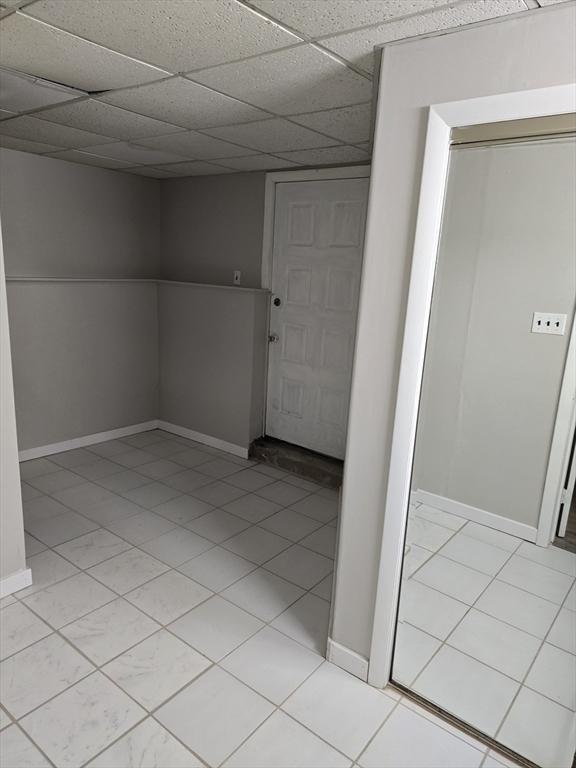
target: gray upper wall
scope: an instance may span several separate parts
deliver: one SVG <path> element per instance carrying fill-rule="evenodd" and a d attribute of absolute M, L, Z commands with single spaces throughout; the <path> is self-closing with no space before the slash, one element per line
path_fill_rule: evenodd
<path fill-rule="evenodd" d="M 233 270 L 242 270 L 241 284 L 246 287 L 260 287 L 265 193 L 265 173 L 237 173 L 162 181 L 162 250 L 160 267 L 162 279 L 226 285 L 233 284 Z"/>
<path fill-rule="evenodd" d="M 27 153 L 1 149 L 0 154 L 0 200 L 7 276 L 38 276 L 61 277 L 153 278 L 157 276 L 160 253 L 160 183 L 156 180 Z"/>

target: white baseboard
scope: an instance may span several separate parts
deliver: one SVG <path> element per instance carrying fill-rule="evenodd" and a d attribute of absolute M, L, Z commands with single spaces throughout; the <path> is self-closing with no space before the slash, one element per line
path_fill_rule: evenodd
<path fill-rule="evenodd" d="M 486 526 L 531 542 L 536 542 L 537 528 L 528 525 L 449 498 L 418 489 L 411 493 L 411 501 L 422 503 Z"/>
<path fill-rule="evenodd" d="M 327 660 L 351 674 L 366 682 L 368 678 L 368 659 L 346 647 L 336 642 L 332 638 L 328 638 L 327 649 Z"/>
<path fill-rule="evenodd" d="M 163 421 L 157 421 L 157 427 L 163 430 L 209 446 L 237 456 L 243 458 L 248 458 L 248 449 L 228 442 L 212 436 L 197 432 L 193 430 Z"/>
<path fill-rule="evenodd" d="M 47 456 L 58 453 L 97 444 L 103 442 L 128 436 L 158 428 L 158 420 L 152 420 L 147 422 L 120 428 L 104 432 L 92 434 L 56 443 L 20 451 L 19 456 L 19 461 L 26 461 Z"/>
<path fill-rule="evenodd" d="M 1 579 L 0 580 L 0 599 L 12 594 L 29 586 L 32 584 L 32 573 L 30 568 L 26 568 Z"/>

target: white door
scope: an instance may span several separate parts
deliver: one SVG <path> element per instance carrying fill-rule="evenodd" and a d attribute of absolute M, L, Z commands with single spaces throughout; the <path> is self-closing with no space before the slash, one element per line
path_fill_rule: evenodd
<path fill-rule="evenodd" d="M 344 457 L 352 365 L 368 191 L 368 178 L 285 183 L 276 184 L 270 332 L 269 361 L 266 430 L 267 435 L 338 458 Z"/>

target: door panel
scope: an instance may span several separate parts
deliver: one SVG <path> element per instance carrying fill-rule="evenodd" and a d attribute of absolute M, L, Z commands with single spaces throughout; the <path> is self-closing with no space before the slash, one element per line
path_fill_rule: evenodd
<path fill-rule="evenodd" d="M 338 458 L 344 457 L 352 361 L 361 270 L 368 187 L 368 178 L 282 183 L 277 185 L 272 280 L 272 293 L 282 302 L 278 308 L 272 304 L 270 332 L 278 335 L 278 341 L 270 344 L 266 433 L 271 436 Z"/>

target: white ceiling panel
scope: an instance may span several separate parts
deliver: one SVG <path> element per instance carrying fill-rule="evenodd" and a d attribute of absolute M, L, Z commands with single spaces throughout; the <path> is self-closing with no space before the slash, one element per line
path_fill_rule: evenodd
<path fill-rule="evenodd" d="M 162 170 L 166 170 L 178 176 L 198 176 L 213 175 L 231 173 L 227 168 L 206 162 L 200 161 L 190 161 L 171 165 L 159 166 Z"/>
<path fill-rule="evenodd" d="M 274 118 L 269 120 L 240 125 L 230 126 L 205 130 L 212 136 L 225 140 L 229 140 L 258 151 L 267 153 L 327 146 L 338 143 L 337 140 L 325 137 L 304 127 L 292 123 L 281 118 Z"/>
<path fill-rule="evenodd" d="M 239 147 L 222 140 L 191 131 L 171 135 L 147 139 L 143 139 L 140 143 L 146 146 L 173 152 L 194 159 L 208 159 L 247 155 L 250 151 L 243 147 Z"/>
<path fill-rule="evenodd" d="M 322 40 L 322 45 L 338 54 L 353 65 L 369 73 L 374 71 L 374 47 L 385 43 L 467 24 L 512 13 L 528 10 L 522 0 L 482 0 L 482 2 L 474 2 L 438 10 L 421 16 L 415 16 L 402 20 L 367 29 Z"/>
<path fill-rule="evenodd" d="M 16 112 L 22 112 L 64 102 L 84 96 L 84 92 L 76 89 L 67 88 L 32 77 L 18 73 L 0 69 L 0 107 Z M 2 28 L 0 25 L 0 41 Z"/>
<path fill-rule="evenodd" d="M 372 103 L 365 104 L 290 117 L 296 123 L 348 143 L 357 143 L 369 140 L 371 133 L 372 111 Z"/>
<path fill-rule="evenodd" d="M 310 44 L 298 47 L 215 68 L 191 75 L 193 79 L 217 90 L 275 113 L 284 115 L 314 111 L 370 101 L 372 94 L 372 83 Z"/>
<path fill-rule="evenodd" d="M 40 119 L 85 130 L 90 129 L 101 135 L 126 140 L 136 139 L 182 131 L 182 128 L 100 102 L 92 100 L 85 101 L 49 109 L 34 115 Z"/>
<path fill-rule="evenodd" d="M 57 159 L 65 160 L 78 163 L 110 169 L 117 169 L 129 167 L 129 163 L 111 158 L 108 158 L 76 150 L 64 150 L 58 152 L 52 153 L 47 156 Z"/>
<path fill-rule="evenodd" d="M 248 0 L 251 4 L 277 20 L 312 38 L 330 35 L 368 25 L 375 24 L 447 4 L 450 0 L 322 0 L 257 0 Z"/>
<path fill-rule="evenodd" d="M 183 161 L 188 159 L 177 154 L 152 148 L 129 142 L 116 142 L 109 144 L 103 144 L 86 147 L 86 151 L 98 155 L 126 161 L 134 165 L 158 164 Z"/>
<path fill-rule="evenodd" d="M 158 79 L 166 74 L 161 70 L 105 49 L 17 12 L 0 20 L 0 66 L 87 91 L 97 91 L 140 84 Z"/>
<path fill-rule="evenodd" d="M 95 144 L 101 144 L 113 140 L 100 135 L 70 127 L 56 124 L 28 116 L 21 116 L 13 119 L 0 122 L 0 134 L 53 145 L 64 148 L 80 148 Z"/>
<path fill-rule="evenodd" d="M 60 148 L 53 145 L 37 142 L 27 140 L 3 135 L 0 134 L 0 147 L 20 151 L 42 154 L 55 151 Z"/>
<path fill-rule="evenodd" d="M 169 178 L 175 178 L 174 174 L 160 168 L 152 166 L 135 166 L 123 169 L 127 173 L 154 178 L 162 179 Z"/>
<path fill-rule="evenodd" d="M 105 94 L 100 97 L 102 101 L 181 126 L 185 128 L 200 128 L 252 121 L 264 118 L 267 114 L 258 109 L 180 77 L 176 77 L 136 88 Z"/>
<path fill-rule="evenodd" d="M 258 54 L 294 44 L 298 38 L 233 0 L 120 0 L 41 0 L 28 9 L 30 14 L 97 43 L 168 70 L 174 74 Z"/>
<path fill-rule="evenodd" d="M 283 153 L 279 153 L 283 158 L 299 164 L 308 165 L 319 165 L 358 162 L 359 163 L 369 163 L 369 157 L 366 153 L 356 147 L 346 146 L 340 146 L 320 149 L 314 149 Z"/>
<path fill-rule="evenodd" d="M 258 171 L 291 168 L 295 168 L 296 164 L 286 160 L 264 154 L 259 154 L 246 157 L 231 158 L 219 161 L 218 164 L 233 170 L 241 172 L 250 171 Z"/>

